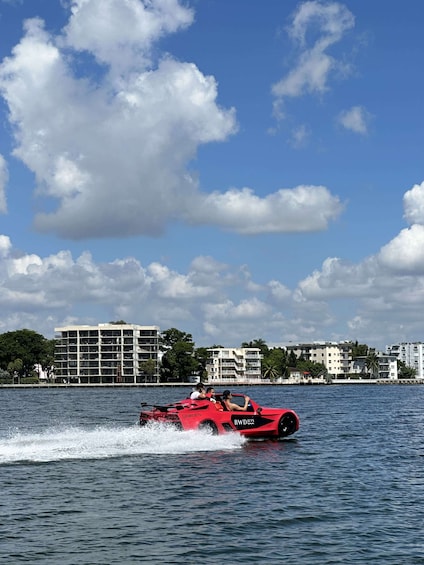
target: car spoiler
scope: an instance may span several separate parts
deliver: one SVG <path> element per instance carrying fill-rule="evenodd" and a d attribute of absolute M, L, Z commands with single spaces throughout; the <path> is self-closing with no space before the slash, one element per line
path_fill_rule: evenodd
<path fill-rule="evenodd" d="M 151 404 L 142 402 L 141 404 L 140 404 L 142 408 L 150 407 L 161 412 L 166 412 L 171 409 L 175 409 L 180 410 L 184 408 L 185 408 L 185 406 L 181 404 L 166 405 L 164 406 Z"/>

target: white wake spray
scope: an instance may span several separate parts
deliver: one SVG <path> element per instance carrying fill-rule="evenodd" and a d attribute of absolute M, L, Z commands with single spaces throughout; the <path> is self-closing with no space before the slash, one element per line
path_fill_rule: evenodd
<path fill-rule="evenodd" d="M 0 438 L 0 464 L 7 464 L 19 462 L 42 462 L 77 459 L 98 459 L 149 454 L 175 454 L 195 452 L 240 449 L 246 442 L 245 438 L 237 434 L 232 433 L 219 436 L 213 436 L 203 431 L 191 431 L 181 432 L 166 426 L 155 424 L 141 428 L 137 426 L 127 427 L 113 427 L 103 426 L 92 429 L 85 429 L 80 427 L 50 428 L 37 433 L 17 432 L 11 432 L 8 437 Z"/>

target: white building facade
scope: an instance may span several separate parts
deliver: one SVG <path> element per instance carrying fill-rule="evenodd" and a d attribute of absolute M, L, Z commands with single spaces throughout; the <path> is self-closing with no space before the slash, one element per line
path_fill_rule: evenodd
<path fill-rule="evenodd" d="M 393 355 L 399 360 L 403 362 L 406 366 L 416 370 L 416 378 L 420 379 L 424 379 L 424 343 L 420 342 L 404 342 L 397 344 L 386 346 L 386 353 Z"/>
<path fill-rule="evenodd" d="M 305 360 L 323 364 L 326 367 L 329 377 L 334 380 L 343 380 L 353 378 L 367 379 L 372 378 L 380 380 L 398 380 L 397 356 L 390 353 L 376 353 L 378 365 L 375 370 L 375 374 L 371 375 L 367 363 L 367 356 L 352 358 L 352 342 L 318 342 L 299 344 L 286 346 L 287 351 L 293 351 L 298 358 L 301 357 Z"/>
<path fill-rule="evenodd" d="M 261 381 L 261 362 L 262 356 L 259 348 L 212 348 L 208 350 L 208 358 L 206 364 L 206 368 L 208 379 L 208 383 L 231 384 L 241 384 L 256 383 Z"/>
<path fill-rule="evenodd" d="M 68 326 L 55 328 L 56 339 L 55 354 L 55 378 L 57 382 L 63 382 L 83 384 L 133 384 L 151 382 L 158 382 L 159 370 L 158 362 L 159 340 L 159 328 L 155 326 L 142 326 L 130 324 L 113 324 L 109 323 L 96 326 L 80 325 Z"/>
<path fill-rule="evenodd" d="M 367 366 L 367 356 L 361 356 L 352 360 L 350 373 L 359 378 L 375 378 L 379 380 L 389 380 L 394 381 L 398 379 L 398 365 L 396 356 L 382 353 L 376 353 L 377 357 L 378 365 L 375 375 L 371 375 L 368 367 Z"/>

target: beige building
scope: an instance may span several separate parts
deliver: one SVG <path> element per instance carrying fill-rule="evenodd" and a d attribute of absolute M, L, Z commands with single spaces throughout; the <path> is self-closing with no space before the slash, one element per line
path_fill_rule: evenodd
<path fill-rule="evenodd" d="M 142 326 L 130 324 L 115 324 L 107 323 L 96 326 L 80 325 L 68 326 L 55 328 L 56 339 L 55 356 L 55 377 L 57 382 L 67 382 L 83 384 L 113 383 L 132 384 L 158 381 L 158 350 L 159 328 L 155 326 Z"/>
<path fill-rule="evenodd" d="M 240 384 L 261 382 L 261 353 L 259 348 L 212 348 L 208 350 L 208 357 L 206 367 L 209 384 L 218 383 L 223 384 L 227 383 Z"/>
<path fill-rule="evenodd" d="M 301 357 L 306 361 L 310 361 L 323 364 L 325 366 L 330 377 L 343 379 L 350 371 L 352 356 L 352 345 L 348 342 L 314 342 L 312 343 L 307 343 L 285 346 L 288 352 L 293 351 L 298 358 Z"/>

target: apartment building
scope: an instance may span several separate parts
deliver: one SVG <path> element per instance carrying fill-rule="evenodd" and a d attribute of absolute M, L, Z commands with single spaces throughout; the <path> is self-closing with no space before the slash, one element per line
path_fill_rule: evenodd
<path fill-rule="evenodd" d="M 95 326 L 81 325 L 73 325 L 55 328 L 56 339 L 55 356 L 55 375 L 56 381 L 84 384 L 110 384 L 114 383 L 133 384 L 158 381 L 159 370 L 158 363 L 158 352 L 159 328 L 155 326 L 144 326 L 129 324 L 115 324 L 107 323 Z"/>
<path fill-rule="evenodd" d="M 339 378 L 342 379 L 349 375 L 352 358 L 352 344 L 349 342 L 315 342 L 311 343 L 307 343 L 290 345 L 286 345 L 285 347 L 289 354 L 292 350 L 297 358 L 302 357 L 304 360 L 323 364 L 326 368 L 329 376 L 335 379 Z"/>
<path fill-rule="evenodd" d="M 378 365 L 374 374 L 370 374 L 370 369 L 367 365 L 367 356 L 359 356 L 352 360 L 350 373 L 353 375 L 357 375 L 361 378 L 372 378 L 380 380 L 398 380 L 398 365 L 396 356 L 379 352 L 376 354 Z"/>
<path fill-rule="evenodd" d="M 415 369 L 416 373 L 416 378 L 420 379 L 424 379 L 424 343 L 420 342 L 405 342 L 386 346 L 386 353 L 393 355 L 400 361 L 402 361 L 408 367 Z"/>
<path fill-rule="evenodd" d="M 232 384 L 238 383 L 242 384 L 260 382 L 261 380 L 261 362 L 262 356 L 259 348 L 212 348 L 208 350 L 208 357 L 206 365 L 206 369 L 209 383 Z"/>

